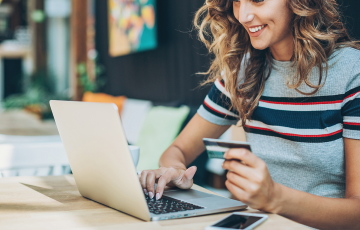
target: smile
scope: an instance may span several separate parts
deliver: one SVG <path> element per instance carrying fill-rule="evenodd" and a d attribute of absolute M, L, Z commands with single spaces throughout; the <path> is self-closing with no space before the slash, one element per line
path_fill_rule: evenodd
<path fill-rule="evenodd" d="M 249 28 L 249 31 L 253 33 L 257 32 L 263 29 L 266 25 L 263 25 L 261 26 Z"/>

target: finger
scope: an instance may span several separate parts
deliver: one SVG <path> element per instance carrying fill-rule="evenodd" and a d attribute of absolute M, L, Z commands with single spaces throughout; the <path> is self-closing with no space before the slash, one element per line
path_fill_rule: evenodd
<path fill-rule="evenodd" d="M 156 179 L 154 170 L 152 170 L 147 173 L 146 182 L 146 188 L 151 199 L 152 198 L 154 197 L 154 189 L 155 181 Z"/>
<path fill-rule="evenodd" d="M 193 178 L 195 174 L 197 169 L 196 166 L 192 166 L 186 170 L 181 174 L 179 175 L 178 179 L 173 181 L 174 184 L 178 187 L 184 189 L 189 189 L 193 184 L 192 178 Z"/>
<path fill-rule="evenodd" d="M 228 160 L 231 159 L 236 159 L 241 161 L 245 164 L 250 166 L 251 167 L 255 168 L 260 160 L 260 158 L 259 158 L 250 151 L 246 149 L 242 148 L 235 148 L 229 150 L 224 154 L 224 158 Z"/>
<path fill-rule="evenodd" d="M 250 181 L 243 177 L 233 172 L 228 172 L 226 175 L 227 180 L 233 184 L 240 188 L 244 191 L 247 191 L 248 184 L 251 183 Z"/>
<path fill-rule="evenodd" d="M 235 173 L 244 178 L 249 179 L 253 177 L 251 176 L 257 172 L 252 168 L 248 166 L 243 164 L 236 160 L 225 160 L 222 167 L 226 170 L 228 170 L 231 172 Z"/>
<path fill-rule="evenodd" d="M 181 170 L 178 170 L 174 168 L 167 168 L 165 172 L 163 174 L 159 179 L 157 183 L 156 196 L 157 199 L 160 199 L 163 193 L 165 186 L 172 181 L 174 181 L 178 180 L 181 176 Z"/>
<path fill-rule="evenodd" d="M 145 194 L 148 195 L 148 192 L 146 188 L 146 179 L 148 171 L 149 170 L 143 170 L 140 175 L 140 182 L 141 186 L 143 189 Z"/>
<path fill-rule="evenodd" d="M 172 175 L 164 173 L 166 174 L 163 175 L 159 178 L 156 190 L 156 196 L 155 196 L 157 200 L 161 198 L 163 194 L 165 186 L 171 181 L 171 176 Z"/>
<path fill-rule="evenodd" d="M 147 190 L 146 179 L 147 181 L 146 177 L 147 179 L 147 174 L 151 171 L 155 173 L 155 179 L 159 178 L 166 170 L 167 169 L 161 168 L 154 170 L 145 170 L 141 171 L 140 177 L 140 181 L 141 185 L 144 190 Z M 143 191 L 146 193 L 147 193 L 147 191 Z"/>
<path fill-rule="evenodd" d="M 195 166 L 191 166 L 193 167 L 190 167 L 185 171 L 184 176 L 183 176 L 185 180 L 192 180 L 197 170 L 197 167 Z"/>
<path fill-rule="evenodd" d="M 181 175 L 179 175 L 179 170 L 173 169 L 169 169 L 159 178 L 156 191 L 156 198 L 159 199 L 162 197 L 165 186 L 174 180 L 174 184 L 178 187 L 180 188 L 187 189 L 191 187 L 192 185 L 192 179 L 194 176 L 196 172 L 197 168 L 196 166 L 192 166 L 186 170 L 178 182 L 175 180 L 178 180 Z"/>
<path fill-rule="evenodd" d="M 227 188 L 231 193 L 234 196 L 239 200 L 246 204 L 247 204 L 247 193 L 243 190 L 232 183 L 228 180 L 226 180 L 225 185 Z"/>
<path fill-rule="evenodd" d="M 179 182 L 177 182 L 177 186 L 180 188 L 184 189 L 188 189 L 193 185 L 193 181 L 192 180 L 197 170 L 197 167 L 195 166 L 191 166 L 193 167 L 188 168 L 184 173 L 181 178 Z"/>

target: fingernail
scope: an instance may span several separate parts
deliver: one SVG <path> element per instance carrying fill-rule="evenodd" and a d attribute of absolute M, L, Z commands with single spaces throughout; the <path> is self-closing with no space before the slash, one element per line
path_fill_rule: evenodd
<path fill-rule="evenodd" d="M 155 196 L 154 195 L 152 192 L 150 192 L 148 193 L 151 199 Z"/>
<path fill-rule="evenodd" d="M 156 200 L 159 200 L 160 198 L 160 194 L 158 193 L 156 193 Z"/>
<path fill-rule="evenodd" d="M 148 191 L 145 189 L 143 189 L 143 190 L 146 195 L 148 195 Z"/>

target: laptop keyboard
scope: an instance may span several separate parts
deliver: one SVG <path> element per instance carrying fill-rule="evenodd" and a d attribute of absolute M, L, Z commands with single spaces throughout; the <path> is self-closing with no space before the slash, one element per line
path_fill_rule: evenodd
<path fill-rule="evenodd" d="M 155 198 L 151 199 L 148 195 L 145 195 L 145 196 L 149 209 L 150 212 L 156 214 L 164 214 L 183 211 L 199 209 L 204 209 L 204 207 L 202 207 L 189 203 L 179 200 L 166 196 L 163 195 L 161 199 L 157 200 Z"/>

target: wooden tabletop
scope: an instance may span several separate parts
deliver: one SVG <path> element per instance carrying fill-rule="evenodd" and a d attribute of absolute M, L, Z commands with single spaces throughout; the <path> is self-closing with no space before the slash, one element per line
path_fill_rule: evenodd
<path fill-rule="evenodd" d="M 0 134 L 10 135 L 33 136 L 56 135 L 58 135 L 58 131 L 54 120 L 51 119 L 47 120 L 41 120 L 34 114 L 18 109 L 11 109 L 0 112 Z"/>
<path fill-rule="evenodd" d="M 27 229 L 46 230 L 50 229 L 54 230 L 59 229 L 74 229 L 79 230 L 92 229 L 107 230 L 114 229 L 139 230 L 137 229 L 148 230 L 166 229 L 177 230 L 183 229 L 192 230 L 201 230 L 229 214 L 227 213 L 172 220 L 153 222 L 145 222 L 141 220 L 82 197 L 79 193 L 72 175 L 64 176 L 40 177 L 18 177 L 4 178 L 0 179 L 0 229 L 3 230 Z M 278 215 L 270 214 L 269 219 L 259 226 L 257 230 L 273 229 L 282 230 L 294 229 L 299 230 L 308 228 L 282 217 Z M 195 185 L 195 189 L 211 193 L 210 191 Z M 253 210 L 247 210 L 247 212 L 260 212 Z"/>

